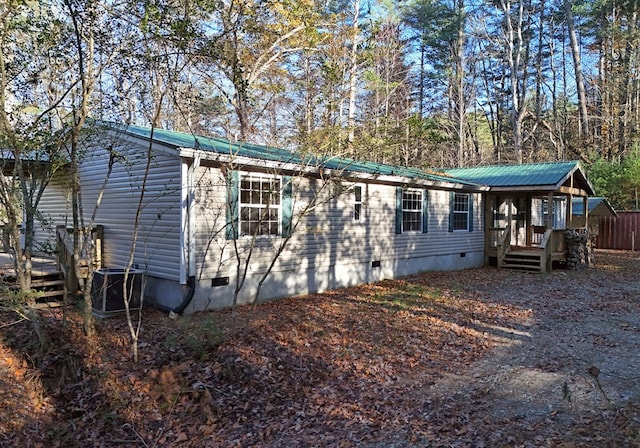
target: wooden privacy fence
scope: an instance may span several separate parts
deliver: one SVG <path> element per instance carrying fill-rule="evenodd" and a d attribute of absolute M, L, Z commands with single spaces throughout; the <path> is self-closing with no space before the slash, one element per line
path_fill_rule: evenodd
<path fill-rule="evenodd" d="M 629 250 L 640 250 L 640 212 L 636 211 L 630 212 L 618 212 L 617 216 L 610 216 L 600 217 L 599 222 L 599 232 L 596 241 L 596 247 L 604 249 Z"/>

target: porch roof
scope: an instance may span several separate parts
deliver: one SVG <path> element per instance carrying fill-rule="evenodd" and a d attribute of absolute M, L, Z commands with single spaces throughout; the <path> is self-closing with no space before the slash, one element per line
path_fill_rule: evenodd
<path fill-rule="evenodd" d="M 594 188 L 586 177 L 586 173 L 579 161 L 565 161 L 561 162 L 553 162 L 512 165 L 496 165 L 449 169 L 444 172 L 456 178 L 489 186 L 491 191 L 534 191 L 547 192 L 563 190 L 579 193 L 580 189 L 587 195 L 594 195 Z"/>

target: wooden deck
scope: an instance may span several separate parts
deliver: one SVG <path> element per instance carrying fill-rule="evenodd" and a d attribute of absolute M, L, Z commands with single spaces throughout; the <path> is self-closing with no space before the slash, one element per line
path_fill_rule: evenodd
<path fill-rule="evenodd" d="M 32 257 L 32 276 L 39 276 L 52 274 L 61 272 L 58 268 L 56 258 L 54 257 Z M 0 252 L 0 275 L 6 276 L 8 277 L 15 276 L 15 270 L 11 256 L 5 252 Z"/>
<path fill-rule="evenodd" d="M 32 272 L 31 285 L 33 290 L 37 291 L 38 295 L 36 301 L 35 306 L 39 308 L 56 307 L 64 305 L 64 301 L 67 294 L 64 277 L 62 272 L 59 268 L 56 259 L 52 257 L 32 257 Z M 11 289 L 17 288 L 15 284 L 16 280 L 15 270 L 11 256 L 5 252 L 0 252 L 0 277 L 3 284 Z"/>

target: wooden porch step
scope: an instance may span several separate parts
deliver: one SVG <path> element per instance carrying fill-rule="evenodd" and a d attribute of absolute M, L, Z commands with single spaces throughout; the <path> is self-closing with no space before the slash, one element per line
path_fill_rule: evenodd
<path fill-rule="evenodd" d="M 41 302 L 43 298 L 44 299 L 47 299 L 53 297 L 58 297 L 62 298 L 64 295 L 64 290 L 50 290 L 48 291 L 39 291 L 39 296 L 37 301 Z M 47 303 L 50 300 L 46 300 Z"/>
<path fill-rule="evenodd" d="M 63 302 L 66 290 L 65 286 L 66 284 L 62 271 L 52 271 L 33 276 L 32 277 L 32 289 L 33 289 L 39 292 L 38 303 L 45 304 L 49 307 L 59 306 L 58 304 Z"/>
<path fill-rule="evenodd" d="M 524 271 L 531 272 L 539 272 L 541 271 L 539 266 L 525 265 L 519 264 L 515 264 L 509 263 L 511 264 L 503 264 L 502 268 L 505 269 Z"/>
<path fill-rule="evenodd" d="M 540 266 L 541 260 L 541 253 L 537 251 L 523 251 L 519 252 L 508 252 L 505 256 L 503 261 L 502 268 L 507 269 L 517 270 L 531 272 L 540 272 L 541 270 Z"/>
<path fill-rule="evenodd" d="M 49 300 L 50 301 L 43 302 L 39 302 L 35 304 L 34 304 L 33 308 L 38 309 L 56 308 L 65 306 L 65 304 L 63 301 Z"/>
<path fill-rule="evenodd" d="M 59 279 L 55 280 L 46 280 L 42 281 L 40 280 L 32 281 L 32 288 L 36 289 L 41 288 L 55 286 L 65 285 L 65 281 L 62 279 Z"/>
<path fill-rule="evenodd" d="M 31 285 L 32 289 L 38 293 L 38 297 L 36 302 L 36 307 L 52 307 L 61 306 L 65 293 L 65 287 L 66 283 L 64 279 L 61 271 L 52 271 L 50 272 L 37 272 L 32 274 L 32 280 Z M 14 278 L 4 279 L 11 284 L 7 285 L 11 289 L 16 290 L 20 287 L 15 283 L 16 279 Z"/>

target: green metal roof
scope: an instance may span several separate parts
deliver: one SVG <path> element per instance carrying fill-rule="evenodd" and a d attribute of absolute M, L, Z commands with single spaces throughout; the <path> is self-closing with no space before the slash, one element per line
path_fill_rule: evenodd
<path fill-rule="evenodd" d="M 571 173 L 581 165 L 578 161 L 567 161 L 563 162 L 536 163 L 530 164 L 482 166 L 466 168 L 460 168 L 444 170 L 444 172 L 454 177 L 477 183 L 494 187 L 556 186 L 561 182 L 566 179 L 567 175 Z"/>
<path fill-rule="evenodd" d="M 416 168 L 403 167 L 330 156 L 321 158 L 301 154 L 295 151 L 246 143 L 235 143 L 222 138 L 199 136 L 187 133 L 158 129 L 154 129 L 153 134 L 154 141 L 177 148 L 185 148 L 210 152 L 238 157 L 245 157 L 284 163 L 292 163 L 303 166 L 315 166 L 321 168 L 377 175 L 386 175 L 403 177 L 411 179 L 462 184 L 471 187 L 481 186 L 471 180 L 458 179 L 453 176 L 442 173 L 429 172 Z M 109 124 L 109 127 L 118 129 L 132 135 L 149 139 L 151 135 L 151 128 L 131 125 L 126 126 Z"/>

